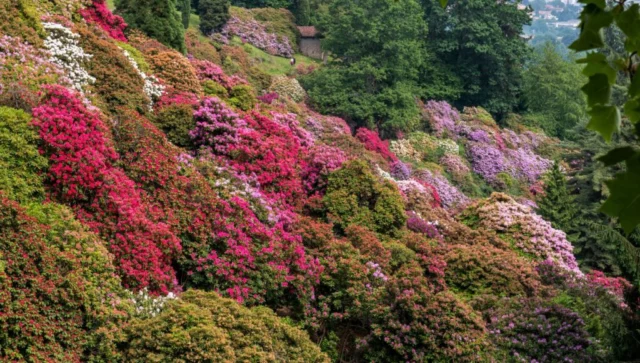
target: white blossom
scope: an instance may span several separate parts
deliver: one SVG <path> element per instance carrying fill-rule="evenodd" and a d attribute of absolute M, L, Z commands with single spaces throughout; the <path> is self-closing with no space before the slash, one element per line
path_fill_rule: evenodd
<path fill-rule="evenodd" d="M 64 69 L 74 89 L 82 92 L 85 85 L 94 83 L 95 79 L 83 68 L 82 63 L 90 61 L 92 55 L 85 53 L 83 49 L 79 46 L 78 40 L 80 36 L 74 33 L 69 29 L 58 23 L 50 23 L 46 22 L 42 24 L 48 35 L 44 42 L 45 47 L 48 51 L 50 55 L 50 61 Z"/>
<path fill-rule="evenodd" d="M 148 75 L 142 71 L 140 69 L 137 63 L 127 50 L 123 50 L 124 54 L 130 62 L 131 64 L 143 80 L 144 84 L 143 91 L 148 98 L 150 99 L 149 110 L 153 110 L 153 103 L 159 99 L 162 95 L 164 93 L 165 87 L 164 85 L 160 84 L 159 80 L 153 75 Z"/>

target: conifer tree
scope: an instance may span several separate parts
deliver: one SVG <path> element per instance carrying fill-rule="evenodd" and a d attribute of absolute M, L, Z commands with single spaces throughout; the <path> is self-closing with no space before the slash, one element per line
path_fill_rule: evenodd
<path fill-rule="evenodd" d="M 182 17 L 182 22 L 185 29 L 188 29 L 190 23 L 191 7 L 191 0 L 180 0 L 181 2 L 181 9 L 180 9 Z"/>
<path fill-rule="evenodd" d="M 551 170 L 545 177 L 545 194 L 538 202 L 538 213 L 551 222 L 554 228 L 560 229 L 569 234 L 574 231 L 575 222 L 575 218 L 577 214 L 577 210 L 574 198 L 569 192 L 567 185 L 566 177 L 561 170 L 557 161 Z"/>
<path fill-rule="evenodd" d="M 184 53 L 186 49 L 184 37 L 184 27 L 182 23 L 180 14 L 177 9 L 177 5 L 176 0 L 119 0 L 116 4 L 116 13 L 122 16 L 130 27 L 141 30 L 149 36 L 156 39 L 162 43 Z"/>
<path fill-rule="evenodd" d="M 220 29 L 228 20 L 230 16 L 229 13 L 229 4 L 228 0 L 199 0 L 198 10 L 198 14 L 200 17 L 200 29 L 204 35 L 208 35 L 213 32 Z"/>

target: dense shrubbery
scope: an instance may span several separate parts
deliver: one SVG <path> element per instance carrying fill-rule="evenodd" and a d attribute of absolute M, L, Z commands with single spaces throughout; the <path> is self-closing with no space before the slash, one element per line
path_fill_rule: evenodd
<path fill-rule="evenodd" d="M 135 362 L 143 362 L 151 360 L 172 361 L 178 360 L 219 362 L 224 361 L 267 361 L 328 362 L 327 357 L 311 342 L 306 334 L 279 318 L 269 309 L 262 307 L 248 309 L 229 299 L 225 299 L 214 293 L 206 293 L 195 291 L 188 291 L 177 300 L 170 301 L 161 313 L 150 319 L 134 320 L 126 330 L 126 339 L 121 344 L 124 360 Z"/>
<path fill-rule="evenodd" d="M 139 29 L 151 37 L 181 52 L 185 52 L 184 28 L 174 0 L 116 0 L 116 10 L 117 14 L 121 15 L 131 28 Z"/>

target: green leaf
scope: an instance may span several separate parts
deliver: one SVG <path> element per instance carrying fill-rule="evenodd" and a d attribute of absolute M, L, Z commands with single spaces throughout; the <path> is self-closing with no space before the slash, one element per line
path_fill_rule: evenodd
<path fill-rule="evenodd" d="M 611 92 L 612 88 L 609 82 L 608 76 L 602 73 L 597 73 L 590 77 L 589 76 L 589 81 L 586 85 L 581 88 L 583 92 L 587 95 L 587 102 L 589 106 L 593 106 L 599 104 L 603 105 L 608 103 L 611 96 Z"/>
<path fill-rule="evenodd" d="M 640 73 L 637 73 L 633 78 L 629 87 L 629 96 L 631 97 L 635 97 L 639 95 L 640 95 Z"/>
<path fill-rule="evenodd" d="M 575 62 L 586 64 L 585 68 L 583 70 L 583 74 L 589 77 L 593 76 L 596 74 L 601 73 L 606 75 L 608 79 L 610 84 L 615 83 L 616 79 L 616 71 L 609 64 L 605 55 L 601 53 L 592 52 L 586 55 L 586 57 L 578 60 Z"/>
<path fill-rule="evenodd" d="M 579 38 L 572 43 L 568 48 L 577 52 L 591 50 L 605 46 L 600 32 L 588 29 L 583 29 L 580 34 Z"/>
<path fill-rule="evenodd" d="M 605 166 L 611 166 L 617 164 L 630 158 L 636 153 L 635 149 L 629 146 L 617 148 L 610 151 L 605 155 L 598 158 L 599 161 L 605 164 Z"/>
<path fill-rule="evenodd" d="M 593 4 L 597 6 L 597 7 L 601 9 L 605 9 L 606 5 L 606 0 L 580 0 L 577 2 L 588 5 L 589 4 Z"/>
<path fill-rule="evenodd" d="M 638 123 L 640 120 L 640 100 L 637 99 L 639 98 L 635 98 L 627 101 L 624 106 L 624 111 L 625 115 L 629 118 L 630 122 L 634 124 Z"/>
<path fill-rule="evenodd" d="M 633 4 L 626 10 L 616 16 L 615 21 L 618 26 L 628 38 L 635 39 L 640 38 L 640 5 L 636 4 Z"/>
<path fill-rule="evenodd" d="M 640 165 L 639 154 L 635 153 L 631 158 L 627 159 L 627 167 L 625 172 L 617 174 L 614 179 L 606 182 L 611 194 L 600 210 L 604 213 L 612 217 L 617 217 L 626 234 L 630 234 L 640 222 Z"/>
<path fill-rule="evenodd" d="M 625 50 L 630 53 L 636 52 L 640 52 L 640 38 L 627 38 L 625 41 Z"/>
<path fill-rule="evenodd" d="M 442 8 L 445 8 L 447 6 L 448 2 L 448 0 L 439 0 L 439 2 Z"/>
<path fill-rule="evenodd" d="M 619 129 L 620 123 L 620 112 L 616 106 L 594 106 L 588 113 L 592 117 L 587 127 L 587 128 L 600 133 L 607 142 L 611 140 L 612 134 Z"/>

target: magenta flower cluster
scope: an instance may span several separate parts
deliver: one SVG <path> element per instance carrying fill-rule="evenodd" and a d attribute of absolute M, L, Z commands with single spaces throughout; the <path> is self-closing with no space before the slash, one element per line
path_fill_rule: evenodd
<path fill-rule="evenodd" d="M 190 132 L 190 136 L 196 145 L 206 147 L 220 154 L 226 154 L 230 151 L 227 150 L 228 146 L 238 144 L 240 141 L 238 137 L 238 129 L 246 125 L 245 121 L 237 114 L 229 108 L 219 99 L 215 97 L 204 98 L 200 106 L 194 113 L 194 119 L 196 122 L 196 127 Z"/>

